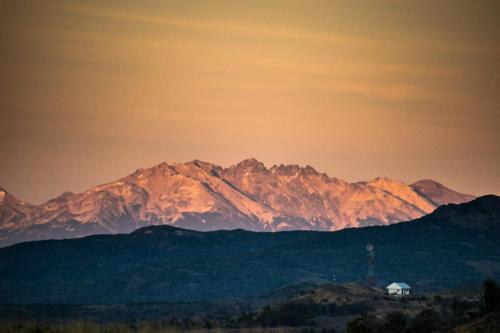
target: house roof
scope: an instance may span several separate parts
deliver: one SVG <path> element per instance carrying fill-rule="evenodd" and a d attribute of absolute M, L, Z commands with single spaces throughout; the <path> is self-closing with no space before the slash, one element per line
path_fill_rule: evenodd
<path fill-rule="evenodd" d="M 407 289 L 411 289 L 411 287 L 407 284 L 403 282 L 393 282 L 393 283 L 389 285 L 386 287 L 387 289 L 392 288 L 390 289 L 394 288 Z"/>

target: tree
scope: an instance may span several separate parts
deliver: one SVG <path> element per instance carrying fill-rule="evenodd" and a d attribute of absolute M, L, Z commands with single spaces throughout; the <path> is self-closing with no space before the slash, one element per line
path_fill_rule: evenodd
<path fill-rule="evenodd" d="M 481 305 L 483 314 L 485 314 L 493 312 L 500 311 L 500 288 L 497 283 L 497 282 L 491 279 L 487 279 L 489 280 L 484 281 L 482 289 L 482 300 Z"/>

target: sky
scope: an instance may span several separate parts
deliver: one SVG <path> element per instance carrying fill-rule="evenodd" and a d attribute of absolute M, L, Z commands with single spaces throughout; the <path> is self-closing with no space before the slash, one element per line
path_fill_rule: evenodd
<path fill-rule="evenodd" d="M 200 159 L 226 167 L 253 156 L 269 166 L 284 163 L 310 165 L 331 176 L 350 181 L 368 180 L 383 175 L 410 183 L 423 178 L 433 178 L 458 191 L 475 194 L 500 193 L 500 5 L 498 1 L 425 0 L 335 1 L 258 1 L 126 1 L 20 1 L 0 0 L 0 185 L 20 199 L 39 204 L 66 191 L 81 192 L 93 186 L 118 179 L 141 167 Z"/>

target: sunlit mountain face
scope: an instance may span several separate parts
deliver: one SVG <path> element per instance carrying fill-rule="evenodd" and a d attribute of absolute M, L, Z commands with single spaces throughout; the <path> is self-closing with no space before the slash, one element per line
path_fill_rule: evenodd
<path fill-rule="evenodd" d="M 335 230 L 372 225 L 385 225 L 413 219 L 429 213 L 442 204 L 471 201 L 473 196 L 456 192 L 433 180 L 423 180 L 410 185 L 388 178 L 376 178 L 370 181 L 351 183 L 320 173 L 310 166 L 280 165 L 268 168 L 256 159 L 248 159 L 227 168 L 197 160 L 191 162 L 176 164 L 163 163 L 150 168 L 140 169 L 114 182 L 97 186 L 78 194 L 67 192 L 40 205 L 33 205 L 22 202 L 3 189 L 0 205 L 0 227 L 3 245 L 23 240 L 76 237 L 97 233 L 118 233 L 129 232 L 141 226 L 166 224 L 198 230 L 234 229 L 239 228 L 257 231 L 304 230 Z"/>

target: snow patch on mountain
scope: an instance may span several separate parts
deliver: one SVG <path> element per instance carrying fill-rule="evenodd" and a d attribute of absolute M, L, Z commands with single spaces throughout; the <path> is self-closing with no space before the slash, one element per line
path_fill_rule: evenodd
<path fill-rule="evenodd" d="M 256 159 L 248 159 L 227 168 L 198 160 L 185 163 L 168 164 L 164 163 L 149 168 L 139 169 L 127 176 L 110 183 L 97 186 L 82 193 L 67 192 L 38 206 L 25 204 L 1 188 L 0 195 L 0 237 L 8 237 L 7 244 L 15 239 L 32 239 L 74 237 L 95 233 L 115 233 L 128 232 L 144 225 L 174 224 L 182 227 L 205 230 L 244 228 L 257 231 L 295 230 L 333 230 L 370 225 L 384 225 L 417 218 L 432 211 L 443 203 L 469 201 L 474 197 L 453 191 L 436 182 L 427 180 L 408 185 L 403 182 L 384 177 L 365 182 L 350 183 L 319 172 L 310 166 L 302 167 L 298 165 L 276 165 L 269 168 Z M 45 226 L 54 232 L 46 231 Z"/>

